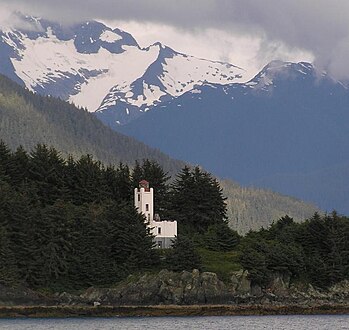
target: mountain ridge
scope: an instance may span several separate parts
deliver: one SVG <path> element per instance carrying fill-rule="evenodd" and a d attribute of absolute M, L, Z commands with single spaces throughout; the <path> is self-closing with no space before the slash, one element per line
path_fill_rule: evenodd
<path fill-rule="evenodd" d="M 329 176 L 323 177 L 317 175 L 316 182 L 313 174 L 326 168 L 334 173 L 337 166 L 349 166 L 349 111 L 349 91 L 345 85 L 324 73 L 319 73 L 310 63 L 297 63 L 275 62 L 279 66 L 269 65 L 247 83 L 226 85 L 208 84 L 197 86 L 195 91 L 188 92 L 160 106 L 155 106 L 152 111 L 125 125 L 113 125 L 115 129 L 128 135 L 133 136 L 178 158 L 201 164 L 206 168 L 221 177 L 231 178 L 245 185 L 259 186 L 310 201 L 329 211 L 336 209 L 340 212 L 349 213 L 347 198 L 332 204 L 333 199 L 330 192 L 335 192 L 339 196 L 349 196 L 349 191 L 342 185 L 338 185 Z M 306 180 L 301 181 L 301 177 L 313 175 L 314 189 L 321 187 L 324 192 L 320 200 L 315 194 L 307 193 Z M 298 188 L 288 189 L 287 183 L 292 181 L 277 181 L 283 176 L 297 176 Z M 349 179 L 343 170 L 342 180 L 347 183 Z M 320 182 L 328 182 L 330 186 L 323 186 Z M 146 130 L 151 127 L 151 131 Z"/>
<path fill-rule="evenodd" d="M 128 33 L 119 29 L 112 29 L 97 21 L 90 21 L 66 27 L 43 19 L 22 16 L 26 23 L 33 26 L 34 31 L 9 29 L 0 33 L 0 53 L 5 54 L 6 64 L 0 68 L 0 72 L 30 89 L 43 95 L 51 95 L 67 100 L 92 112 L 104 113 L 115 122 L 122 124 L 140 116 L 152 106 L 180 95 L 207 81 L 225 84 L 231 81 L 242 81 L 245 74 L 244 70 L 229 63 L 196 58 L 192 56 L 180 53 L 158 42 L 145 48 L 141 48 L 133 37 Z"/>

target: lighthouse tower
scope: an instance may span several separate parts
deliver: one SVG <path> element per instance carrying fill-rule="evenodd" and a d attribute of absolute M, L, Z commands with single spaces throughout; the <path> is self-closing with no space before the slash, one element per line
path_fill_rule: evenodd
<path fill-rule="evenodd" d="M 161 221 L 159 214 L 154 216 L 154 193 L 153 188 L 150 188 L 148 181 L 142 180 L 139 184 L 139 188 L 135 188 L 134 193 L 134 204 L 138 211 L 144 215 L 146 220 L 146 224 L 149 229 L 154 236 L 155 246 L 157 248 L 171 248 L 173 240 L 177 234 L 177 221 L 173 221 L 169 220 Z"/>
<path fill-rule="evenodd" d="M 135 206 L 138 210 L 139 212 L 144 214 L 146 218 L 148 226 L 149 225 L 150 225 L 154 218 L 154 210 L 153 206 L 154 202 L 153 192 L 153 188 L 149 188 L 149 182 L 145 180 L 143 180 L 139 182 L 139 189 L 135 188 L 134 192 L 135 196 L 134 200 L 135 202 Z"/>

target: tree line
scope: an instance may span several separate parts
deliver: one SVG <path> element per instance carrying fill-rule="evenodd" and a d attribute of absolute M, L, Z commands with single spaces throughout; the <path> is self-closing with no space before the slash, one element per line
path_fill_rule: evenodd
<path fill-rule="evenodd" d="M 240 261 L 242 266 L 249 271 L 251 280 L 263 287 L 269 284 L 274 272 L 287 275 L 294 281 L 309 283 L 317 287 L 326 288 L 336 283 L 349 278 L 349 217 L 340 216 L 334 211 L 330 214 L 320 215 L 316 213 L 309 219 L 301 223 L 294 222 L 292 218 L 286 216 L 271 225 L 269 229 L 262 229 L 257 232 L 250 231 L 242 240 L 239 248 L 241 252 Z"/>
<path fill-rule="evenodd" d="M 170 177 L 157 162 L 146 159 L 142 162 L 136 162 L 132 169 L 128 165 L 120 163 L 116 166 L 105 166 L 90 155 L 85 155 L 77 159 L 69 157 L 65 160 L 55 148 L 40 144 L 28 153 L 21 147 L 12 152 L 4 143 L 0 141 L 0 282 L 6 284 L 23 283 L 32 287 L 52 287 L 57 289 L 78 288 L 93 285 L 107 285 L 125 278 L 128 274 L 158 267 L 181 268 L 180 261 L 175 261 L 183 247 L 188 251 L 192 251 L 192 267 L 195 252 L 191 241 L 184 238 L 176 242 L 174 250 L 167 254 L 165 262 L 161 261 L 159 251 L 153 250 L 153 238 L 145 225 L 145 219 L 135 209 L 133 201 L 133 190 L 143 178 L 148 180 L 154 189 L 155 211 L 165 218 L 172 218 L 178 221 L 181 234 L 191 237 L 195 232 L 204 233 L 213 226 L 224 226 L 229 230 L 226 221 L 225 199 L 217 181 L 208 173 L 198 168 L 184 167 L 173 182 L 169 184 Z"/>

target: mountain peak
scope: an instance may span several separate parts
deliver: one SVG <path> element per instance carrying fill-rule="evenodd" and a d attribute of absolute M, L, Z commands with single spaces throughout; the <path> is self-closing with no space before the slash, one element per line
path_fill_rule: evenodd
<path fill-rule="evenodd" d="M 269 63 L 253 78 L 249 81 L 246 85 L 257 90 L 271 91 L 274 86 L 276 81 L 292 79 L 303 79 L 307 76 L 310 77 L 314 77 L 317 75 L 316 71 L 311 63 L 303 62 L 296 63 L 290 62 L 286 62 L 278 60 L 274 60 Z"/>

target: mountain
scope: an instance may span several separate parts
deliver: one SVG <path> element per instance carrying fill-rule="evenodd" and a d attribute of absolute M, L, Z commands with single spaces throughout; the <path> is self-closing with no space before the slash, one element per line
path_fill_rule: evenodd
<path fill-rule="evenodd" d="M 32 149 L 37 143 L 44 143 L 53 146 L 62 151 L 64 155 L 71 154 L 76 157 L 88 153 L 107 164 L 116 164 L 121 161 L 132 165 L 136 159 L 150 158 L 157 161 L 168 171 L 173 175 L 183 167 L 185 163 L 171 158 L 157 150 L 149 147 L 140 142 L 116 132 L 105 126 L 92 114 L 53 97 L 44 97 L 33 93 L 25 89 L 4 76 L 0 75 L 0 138 L 13 149 L 21 145 L 28 150 Z M 311 216 L 318 209 L 313 206 L 292 198 L 272 193 L 261 189 L 243 188 L 237 184 L 226 180 L 222 185 L 224 189 L 224 193 L 228 198 L 228 214 L 231 226 L 242 234 L 252 228 L 266 227 L 273 221 L 286 214 L 292 216 L 299 221 Z"/>
<path fill-rule="evenodd" d="M 225 84 L 244 80 L 245 71 L 231 64 L 201 59 L 179 53 L 161 43 L 157 43 L 142 49 L 130 34 L 119 29 L 112 29 L 99 22 L 91 21 L 69 26 L 65 26 L 42 19 L 25 16 L 21 16 L 27 29 L 8 29 L 0 32 L 0 72 L 38 94 L 55 96 L 97 113 L 115 124 L 123 124 L 140 116 L 153 106 L 177 97 L 205 82 Z"/>
<path fill-rule="evenodd" d="M 200 164 L 218 176 L 232 178 L 242 184 L 263 187 L 315 203 L 325 210 L 337 209 L 341 213 L 349 214 L 349 116 L 349 92 L 346 86 L 323 72 L 319 72 L 309 63 L 293 63 L 274 61 L 269 64 L 251 80 L 245 83 L 236 83 L 225 85 L 206 83 L 174 99 L 153 107 L 152 110 L 137 119 L 122 126 L 108 123 L 113 127 L 123 133 L 132 136 L 177 158 Z"/>

